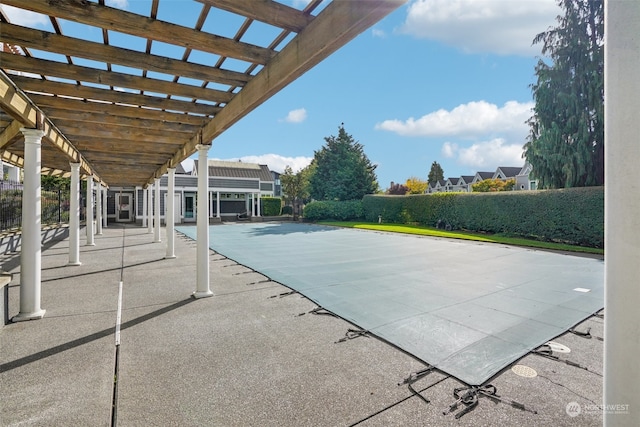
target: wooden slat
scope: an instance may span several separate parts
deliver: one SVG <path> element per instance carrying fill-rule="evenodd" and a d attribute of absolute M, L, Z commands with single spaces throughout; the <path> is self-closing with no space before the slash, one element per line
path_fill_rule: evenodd
<path fill-rule="evenodd" d="M 313 16 L 304 13 L 296 9 L 274 1 L 268 0 L 196 0 L 202 3 L 262 22 L 291 31 L 298 33 L 314 19 Z"/>
<path fill-rule="evenodd" d="M 261 47 L 244 43 L 170 23 L 150 18 L 92 2 L 80 0 L 28 0 L 2 0 L 5 4 L 64 19 L 84 24 L 154 40 L 237 59 L 253 63 L 266 64 L 276 53 Z"/>
<path fill-rule="evenodd" d="M 167 81 L 120 73 L 40 59 L 0 52 L 0 62 L 3 68 L 30 73 L 45 73 L 46 76 L 114 86 L 158 93 L 225 103 L 229 102 L 234 97 L 232 93 L 223 91 Z"/>
<path fill-rule="evenodd" d="M 160 144 L 154 147 L 154 151 L 141 151 L 139 144 L 124 141 L 96 142 L 91 142 L 88 138 L 80 140 L 76 144 L 78 148 L 82 150 L 84 155 L 89 155 L 89 153 L 109 153 L 114 159 L 126 157 L 130 157 L 134 154 L 137 161 L 141 163 L 147 160 L 151 159 L 159 163 L 161 163 L 171 151 L 175 149 L 175 146 Z"/>
<path fill-rule="evenodd" d="M 146 95 L 141 95 L 104 89 L 58 82 L 54 82 L 19 76 L 11 76 L 17 85 L 26 91 L 54 94 L 64 96 L 70 96 L 85 99 L 87 104 L 92 104 L 91 100 L 95 100 L 120 103 L 136 107 L 140 106 L 144 107 L 206 115 L 215 115 L 221 108 L 206 104 L 175 100 Z M 65 98 L 56 98 L 49 96 L 32 94 L 28 95 L 39 105 L 56 106 L 63 109 L 66 104 Z M 60 99 L 60 105 L 56 104 L 56 99 Z M 100 106 L 108 104 L 92 103 Z"/>
<path fill-rule="evenodd" d="M 182 61 L 156 55 L 147 54 L 128 49 L 121 48 L 59 35 L 49 32 L 31 29 L 11 24 L 1 24 L 0 29 L 0 40 L 13 45 L 29 47 L 45 51 L 58 53 L 102 62 L 120 65 L 145 70 L 214 82 L 235 87 L 241 87 L 248 82 L 251 76 L 243 73 L 215 68 L 199 64 Z"/>
<path fill-rule="evenodd" d="M 127 127 L 115 127 L 93 125 L 92 127 L 59 126 L 60 130 L 70 139 L 74 141 L 81 138 L 85 139 L 90 138 L 94 139 L 99 138 L 114 140 L 126 140 L 133 144 L 138 143 L 145 142 L 161 144 L 181 144 L 190 137 L 180 133 L 166 133 L 162 130 Z M 116 129 L 121 132 L 115 132 Z"/>
<path fill-rule="evenodd" d="M 114 129 L 122 127 L 129 127 L 141 129 L 159 129 L 169 134 L 173 133 L 184 134 L 194 134 L 199 128 L 199 126 L 173 122 L 167 122 L 160 120 L 154 120 L 119 116 L 107 114 L 103 112 L 99 113 L 95 113 L 83 111 L 73 111 L 61 109 L 49 108 L 44 111 L 50 119 L 60 128 L 80 124 L 93 126 L 98 125 L 102 126 L 109 125 Z"/>
<path fill-rule="evenodd" d="M 225 108 L 203 127 L 201 136 L 193 138 L 172 157 L 154 176 L 162 176 L 168 168 L 173 166 L 195 152 L 195 147 L 201 141 L 208 143 L 269 98 L 359 34 L 403 4 L 406 0 L 370 0 L 365 2 L 351 1 L 338 1 L 334 0 L 266 66 L 243 88 Z"/>

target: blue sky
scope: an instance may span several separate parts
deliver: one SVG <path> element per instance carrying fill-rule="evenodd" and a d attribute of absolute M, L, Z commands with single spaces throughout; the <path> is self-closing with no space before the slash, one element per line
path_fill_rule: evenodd
<path fill-rule="evenodd" d="M 376 173 L 382 189 L 413 176 L 426 180 L 432 161 L 440 162 L 447 177 L 473 174 L 477 171 L 493 171 L 499 166 L 521 166 L 524 162 L 521 156 L 528 129 L 524 122 L 531 116 L 532 96 L 529 85 L 535 81 L 534 69 L 541 46 L 530 46 L 535 35 L 556 24 L 555 18 L 561 11 L 553 0 L 411 0 L 271 98 L 215 140 L 209 154 L 210 158 L 263 163 L 280 172 L 289 164 L 295 171 L 307 165 L 328 136 L 337 134 L 340 123 L 361 144 L 370 160 L 377 165 Z M 160 4 L 160 20 L 164 12 L 184 19 L 184 25 L 193 26 L 201 4 L 184 0 L 162 0 Z M 138 13 L 149 15 L 149 0 L 115 0 L 107 3 Z M 47 29 L 47 22 L 36 16 L 13 15 L 5 8 L 12 22 Z M 304 8 L 305 0 L 280 0 L 295 7 Z M 64 34 L 73 35 L 75 24 L 65 22 Z M 172 47 L 157 45 L 154 53 L 161 54 Z"/>

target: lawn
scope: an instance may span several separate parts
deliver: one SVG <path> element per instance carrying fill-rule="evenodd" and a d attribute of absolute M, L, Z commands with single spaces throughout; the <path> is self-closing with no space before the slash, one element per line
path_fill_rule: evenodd
<path fill-rule="evenodd" d="M 320 221 L 319 223 L 325 225 L 350 228 L 362 229 L 419 235 L 467 240 L 498 243 L 518 246 L 542 249 L 574 252 L 605 255 L 603 249 L 594 248 L 558 243 L 541 241 L 530 239 L 511 237 L 495 234 L 484 234 L 460 231 L 447 231 L 431 227 L 413 225 L 391 224 L 383 224 L 359 222 Z"/>

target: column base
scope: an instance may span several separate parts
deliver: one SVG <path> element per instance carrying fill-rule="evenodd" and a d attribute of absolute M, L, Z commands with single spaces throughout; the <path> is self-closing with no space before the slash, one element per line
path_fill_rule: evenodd
<path fill-rule="evenodd" d="M 163 258 L 168 259 L 175 259 L 176 257 L 176 255 L 167 255 Z"/>
<path fill-rule="evenodd" d="M 193 292 L 192 297 L 196 299 L 205 298 L 210 297 L 214 295 L 212 291 L 208 290 L 209 291 L 197 291 Z"/>
<path fill-rule="evenodd" d="M 96 244 L 94 243 L 87 243 L 86 246 L 96 246 Z"/>
<path fill-rule="evenodd" d="M 46 310 L 42 309 L 40 310 L 35 312 L 27 313 L 20 313 L 12 318 L 11 321 L 15 323 L 24 321 L 35 320 L 43 318 L 46 312 Z"/>
<path fill-rule="evenodd" d="M 162 240 L 155 240 L 154 238 L 153 243 L 162 243 Z"/>
<path fill-rule="evenodd" d="M 82 263 L 78 261 L 79 262 L 70 262 L 66 265 L 69 266 L 78 266 L 82 265 Z"/>

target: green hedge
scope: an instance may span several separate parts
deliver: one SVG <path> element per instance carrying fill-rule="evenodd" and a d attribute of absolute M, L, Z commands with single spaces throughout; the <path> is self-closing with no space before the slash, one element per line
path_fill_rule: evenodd
<path fill-rule="evenodd" d="M 282 202 L 281 198 L 273 197 L 261 197 L 262 213 L 263 216 L 280 216 L 282 207 Z"/>
<path fill-rule="evenodd" d="M 311 202 L 304 207 L 303 214 L 304 218 L 311 221 L 326 220 L 337 220 L 342 221 L 357 220 L 361 220 L 365 217 L 363 215 L 362 200 L 353 200 L 351 201 L 315 201 Z"/>
<path fill-rule="evenodd" d="M 604 187 L 586 187 L 557 190 L 499 192 L 493 193 L 439 193 L 428 195 L 393 196 L 375 195 L 364 196 L 363 203 L 364 217 L 366 221 L 377 222 L 380 214 L 384 223 L 414 223 L 430 226 L 449 226 L 453 229 L 462 229 L 481 232 L 499 233 L 548 241 L 555 241 L 600 248 L 604 247 Z"/>

